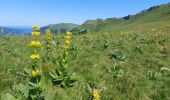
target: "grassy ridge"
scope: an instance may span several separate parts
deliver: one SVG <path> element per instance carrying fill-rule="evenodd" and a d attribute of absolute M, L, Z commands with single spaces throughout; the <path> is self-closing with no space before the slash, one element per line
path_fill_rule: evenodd
<path fill-rule="evenodd" d="M 137 25 L 138 26 L 140 27 L 141 25 L 146 26 L 145 24 L 153 24 L 154 26 L 155 22 L 156 22 L 162 25 L 166 23 L 170 24 L 169 23 L 170 15 L 169 17 L 170 11 L 170 3 L 166 4 L 165 4 L 157 6 L 151 7 L 148 9 L 144 10 L 140 12 L 135 15 L 131 15 L 120 18 L 110 18 L 103 20 L 104 19 L 88 20 L 79 27 L 81 29 L 86 28 L 91 32 L 111 32 L 119 30 L 132 29 L 136 29 Z"/>

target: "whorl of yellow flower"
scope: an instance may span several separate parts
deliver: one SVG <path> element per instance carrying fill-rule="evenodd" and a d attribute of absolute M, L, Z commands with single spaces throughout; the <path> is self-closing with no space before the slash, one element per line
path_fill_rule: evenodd
<path fill-rule="evenodd" d="M 33 77 L 34 75 L 34 77 L 40 74 L 39 70 L 37 68 L 36 70 L 32 70 L 31 73 Z"/>
<path fill-rule="evenodd" d="M 46 29 L 46 33 L 45 36 L 47 40 L 50 40 L 51 38 L 51 30 L 50 29 Z"/>
<path fill-rule="evenodd" d="M 71 38 L 71 36 L 65 36 L 66 41 L 67 40 L 70 40 Z"/>
<path fill-rule="evenodd" d="M 100 95 L 97 89 L 95 88 L 93 88 L 92 91 L 93 96 L 93 100 L 100 100 Z"/>
<path fill-rule="evenodd" d="M 50 35 L 51 31 L 50 29 L 46 29 L 45 31 L 47 35 L 48 32 Z"/>
<path fill-rule="evenodd" d="M 30 47 L 35 48 L 35 49 L 40 48 L 41 44 L 39 41 L 31 41 L 29 45 Z"/>
<path fill-rule="evenodd" d="M 39 59 L 40 57 L 40 55 L 38 54 L 32 54 L 31 56 L 30 54 L 30 59 L 34 60 L 35 59 Z"/>
<path fill-rule="evenodd" d="M 66 40 L 65 43 L 65 45 L 70 45 L 70 41 L 68 40 Z"/>
<path fill-rule="evenodd" d="M 71 46 L 65 45 L 64 48 L 67 49 Z"/>
<path fill-rule="evenodd" d="M 70 43 L 71 35 L 73 33 L 69 32 L 66 32 L 65 40 L 66 38 L 65 43 L 65 44 L 64 48 L 67 49 L 70 47 Z"/>
<path fill-rule="evenodd" d="M 38 25 L 34 25 L 32 28 L 33 31 L 39 31 L 40 29 Z"/>
<path fill-rule="evenodd" d="M 40 32 L 32 32 L 32 34 L 31 32 L 32 36 L 37 37 L 40 35 Z"/>
<path fill-rule="evenodd" d="M 47 34 L 45 35 L 46 39 L 50 40 L 51 38 L 51 34 Z"/>
<path fill-rule="evenodd" d="M 66 35 L 69 36 L 73 33 L 70 32 L 66 32 Z"/>

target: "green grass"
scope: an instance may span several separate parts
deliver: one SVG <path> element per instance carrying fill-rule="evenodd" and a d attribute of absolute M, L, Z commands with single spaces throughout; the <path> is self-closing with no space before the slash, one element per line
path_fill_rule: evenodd
<path fill-rule="evenodd" d="M 91 31 L 89 33 L 81 35 L 73 35 L 73 39 L 71 39 L 72 45 L 77 49 L 73 53 L 78 54 L 69 58 L 70 69 L 77 74 L 78 80 L 75 86 L 69 88 L 51 87 L 47 87 L 51 90 L 56 90 L 57 100 L 89 100 L 89 95 L 86 89 L 86 84 L 91 83 L 95 84 L 100 91 L 101 100 L 170 100 L 170 34 L 169 7 L 170 4 L 160 5 L 160 8 L 152 10 L 151 12 L 143 13 L 144 15 L 138 15 L 133 16 L 128 20 L 113 18 L 105 20 L 101 20 L 98 22 L 91 20 L 80 26 L 80 28 L 90 28 Z M 0 93 L 10 92 L 13 86 L 13 85 L 21 83 L 25 84 L 29 81 L 23 74 L 25 68 L 31 68 L 29 56 L 31 53 L 31 49 L 27 46 L 31 40 L 30 34 L 23 36 L 0 36 L 0 76 Z M 58 61 L 59 56 L 61 56 L 63 51 L 57 45 L 58 42 L 64 41 L 64 37 L 60 38 L 56 35 L 53 41 L 52 50 L 53 58 Z M 40 49 L 40 54 L 43 54 L 44 48 Z M 169 70 L 162 71 L 161 68 L 166 68 Z M 43 44 L 43 38 L 41 35 L 40 40 Z M 40 67 L 45 65 L 43 63 L 39 63 Z"/>
<path fill-rule="evenodd" d="M 110 33 L 88 33 L 84 35 L 73 35 L 72 43 L 77 49 L 77 56 L 70 59 L 70 64 L 71 68 L 78 76 L 78 82 L 74 87 L 62 89 L 63 88 L 55 87 L 57 91 L 57 100 L 88 100 L 88 95 L 86 91 L 86 83 L 94 83 L 101 91 L 101 100 L 153 100 L 166 100 L 170 99 L 170 72 L 161 73 L 162 66 L 170 69 L 170 37 L 168 25 L 167 27 L 163 26 L 163 27 L 158 26 L 160 29 L 152 30 L 146 29 L 147 26 L 141 26 L 139 30 L 127 30 L 127 29 L 122 32 L 119 31 Z M 29 55 L 31 51 L 28 45 L 29 41 L 31 40 L 30 36 L 11 36 L 5 37 L 1 36 L 0 39 L 1 43 L 0 44 L 0 76 L 0 93 L 9 92 L 14 84 L 23 83 L 23 84 L 27 82 L 27 80 L 22 74 L 25 68 L 30 68 Z M 110 55 L 113 50 L 118 50 L 125 57 L 124 61 L 115 60 L 110 58 Z M 59 50 L 56 45 L 57 40 L 54 40 L 54 47 L 57 47 L 53 51 L 53 56 L 57 58 L 60 54 L 59 55 Z M 124 72 L 117 74 L 121 70 L 112 70 L 116 64 Z M 147 74 L 149 73 L 156 73 L 152 76 Z M 109 46 L 106 49 L 104 45 Z M 114 78 L 115 74 L 118 77 Z"/>

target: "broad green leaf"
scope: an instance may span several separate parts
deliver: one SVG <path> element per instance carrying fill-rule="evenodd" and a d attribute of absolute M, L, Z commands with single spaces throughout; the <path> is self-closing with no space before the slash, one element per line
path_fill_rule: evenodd
<path fill-rule="evenodd" d="M 29 85 L 31 89 L 34 89 L 39 88 L 39 85 L 35 84 L 36 83 L 29 82 Z"/>

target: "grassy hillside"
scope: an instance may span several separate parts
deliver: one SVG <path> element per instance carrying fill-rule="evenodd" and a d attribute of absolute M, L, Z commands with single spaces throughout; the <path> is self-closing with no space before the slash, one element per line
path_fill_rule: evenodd
<path fill-rule="evenodd" d="M 143 26 L 143 27 L 147 26 L 147 24 L 151 25 L 151 24 L 155 25 L 155 23 L 159 23 L 161 26 L 165 24 L 165 23 L 169 24 L 170 16 L 170 3 L 161 5 L 158 6 L 154 6 L 148 9 L 144 10 L 140 12 L 135 15 L 130 15 L 120 18 L 110 18 L 103 20 L 104 19 L 88 20 L 79 27 L 80 29 L 82 28 L 86 28 L 91 32 L 110 32 L 129 29 L 129 28 L 133 30 L 134 29 L 136 29 L 136 27 L 140 27 Z"/>
<path fill-rule="evenodd" d="M 71 35 L 71 43 L 68 54 L 67 53 L 63 54 L 66 50 L 62 47 L 65 45 L 65 38 L 64 34 L 52 34 L 51 39 L 47 40 L 46 41 L 47 35 L 42 34 L 38 39 L 30 35 L 20 36 L 0 36 L 0 76 L 0 94 L 9 93 L 17 95 L 20 94 L 26 96 L 28 91 L 23 91 L 25 88 L 18 87 L 19 92 L 15 92 L 10 89 L 14 89 L 14 85 L 21 84 L 26 84 L 30 81 L 30 77 L 27 73 L 26 75 L 27 69 L 31 69 L 32 65 L 32 61 L 30 58 L 30 54 L 37 51 L 41 56 L 37 64 L 40 69 L 40 74 L 42 78 L 45 72 L 45 74 L 49 75 L 49 71 L 55 67 L 62 66 L 61 62 L 66 63 L 66 70 L 64 74 L 68 72 L 70 73 L 74 72 L 77 80 L 73 87 L 63 87 L 59 85 L 56 86 L 57 82 L 61 81 L 62 78 L 54 76 L 59 81 L 54 81 L 51 77 L 47 77 L 48 80 L 45 85 L 40 83 L 34 85 L 34 88 L 41 87 L 39 92 L 46 90 L 42 95 L 48 95 L 48 98 L 55 96 L 55 100 L 92 100 L 93 94 L 88 91 L 90 86 L 97 89 L 100 96 L 100 100 L 170 100 L 170 31 L 169 10 L 170 4 L 166 4 L 155 8 L 155 7 L 143 11 L 135 15 L 124 18 L 109 18 L 105 20 L 100 19 L 87 21 L 79 27 L 82 28 L 88 28 L 90 32 L 86 34 L 78 35 Z M 34 51 L 28 46 L 33 37 L 42 43 L 42 47 Z M 49 26 L 54 32 L 56 25 Z M 63 58 L 67 55 L 69 55 L 67 60 Z M 40 80 L 44 81 L 45 77 Z M 60 75 L 62 73 L 56 73 Z M 63 83 L 62 85 L 68 85 Z M 45 100 L 51 100 L 50 98 Z"/>
<path fill-rule="evenodd" d="M 66 32 L 74 28 L 79 26 L 79 25 L 71 23 L 61 23 L 57 24 L 51 24 L 47 26 L 43 27 L 41 27 L 41 32 L 43 32 L 44 33 L 46 29 L 50 28 L 52 31 L 56 33 L 56 32 L 60 31 L 62 33 Z"/>
<path fill-rule="evenodd" d="M 55 100 L 89 100 L 89 95 L 86 91 L 86 83 L 91 83 L 95 84 L 100 91 L 101 100 L 130 100 L 134 99 L 145 100 L 166 100 L 170 99 L 170 90 L 169 86 L 170 80 L 170 62 L 169 64 L 170 56 L 170 33 L 169 35 L 170 29 L 165 30 L 145 31 L 122 32 L 118 34 L 116 33 L 97 33 L 98 35 L 92 33 L 88 33 L 84 35 L 74 36 L 71 42 L 73 47 L 76 48 L 74 52 L 76 55 L 70 58 L 70 70 L 74 71 L 77 74 L 78 78 L 77 84 L 75 86 L 68 88 L 52 87 L 56 89 L 57 99 Z M 25 68 L 30 68 L 30 63 L 29 56 L 31 52 L 27 45 L 31 39 L 29 36 L 15 36 L 11 37 L 0 37 L 1 42 L 0 51 L 0 58 L 1 56 L 0 65 L 1 74 L 0 81 L 0 90 L 1 94 L 10 90 L 14 84 L 23 83 L 23 84 L 27 82 L 23 72 Z M 54 39 L 53 42 L 53 53 L 52 57 L 57 60 L 60 55 L 62 43 L 58 44 L 61 40 L 65 40 L 63 36 L 60 40 Z M 39 51 L 43 54 L 44 50 L 43 49 Z M 44 65 L 44 63 L 40 63 L 40 67 Z M 57 35 L 53 37 L 59 38 Z M 43 37 L 41 41 L 43 44 Z"/>

